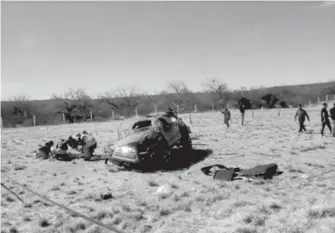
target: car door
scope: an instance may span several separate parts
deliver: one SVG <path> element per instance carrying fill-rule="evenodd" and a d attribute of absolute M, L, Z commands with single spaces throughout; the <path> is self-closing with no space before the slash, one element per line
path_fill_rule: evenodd
<path fill-rule="evenodd" d="M 172 146 L 174 145 L 180 140 L 181 136 L 179 129 L 178 123 L 176 118 L 172 117 L 171 118 L 171 127 L 167 129 L 164 130 L 165 137 L 168 142 L 169 145 Z"/>

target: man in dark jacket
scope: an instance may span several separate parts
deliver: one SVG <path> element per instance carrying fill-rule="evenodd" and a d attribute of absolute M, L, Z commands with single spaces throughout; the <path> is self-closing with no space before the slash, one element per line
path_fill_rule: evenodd
<path fill-rule="evenodd" d="M 299 104 L 298 109 L 295 115 L 295 121 L 298 118 L 300 128 L 299 126 L 299 133 L 303 131 L 303 129 L 306 133 L 306 129 L 304 124 L 306 116 L 309 122 L 310 120 L 310 119 L 306 111 L 303 109 L 301 104 Z"/>
<path fill-rule="evenodd" d="M 330 116 L 332 120 L 333 126 L 333 137 L 335 137 L 335 104 L 334 102 L 334 107 L 330 109 Z"/>
<path fill-rule="evenodd" d="M 327 103 L 325 103 L 324 102 L 323 107 L 321 111 L 321 123 L 322 121 L 321 135 L 324 135 L 324 129 L 326 125 L 329 129 L 332 134 L 332 130 L 329 118 L 329 116 L 327 108 Z"/>

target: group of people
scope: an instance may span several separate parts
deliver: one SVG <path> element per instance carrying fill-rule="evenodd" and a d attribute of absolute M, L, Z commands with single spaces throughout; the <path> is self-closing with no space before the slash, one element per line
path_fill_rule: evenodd
<path fill-rule="evenodd" d="M 69 136 L 68 140 L 62 139 L 59 140 L 54 149 L 54 141 L 50 141 L 46 143 L 38 149 L 38 153 L 37 157 L 44 158 L 48 158 L 51 156 L 59 160 L 70 160 L 76 156 L 69 151 L 69 147 L 70 148 L 74 149 L 82 153 L 82 157 L 84 157 L 84 160 L 89 160 L 93 155 L 94 151 L 97 147 L 97 142 L 94 136 L 90 134 L 85 131 L 84 132 Z M 77 147 L 81 147 L 80 149 Z"/>
<path fill-rule="evenodd" d="M 328 107 L 327 103 L 323 103 L 323 106 L 321 110 L 321 124 L 322 122 L 321 131 L 321 135 L 324 135 L 324 130 L 326 126 L 327 126 L 329 130 L 333 137 L 335 137 L 335 102 L 333 108 L 330 109 L 329 114 L 327 109 Z M 298 117 L 299 125 L 299 133 L 300 133 L 307 130 L 306 129 L 304 123 L 307 117 L 308 121 L 310 121 L 309 115 L 307 113 L 302 107 L 302 105 L 299 105 L 295 117 L 295 121 Z M 330 117 L 332 119 L 333 125 L 333 129 L 332 129 L 330 121 Z"/>
<path fill-rule="evenodd" d="M 335 104 L 334 102 L 334 107 L 330 109 L 329 114 L 327 109 L 328 107 L 327 103 L 323 103 L 323 107 L 321 110 L 321 121 L 322 125 L 321 130 L 321 134 L 324 135 L 324 130 L 326 126 L 327 126 L 330 132 L 335 138 Z M 298 117 L 299 125 L 299 133 L 303 132 L 304 130 L 306 133 L 306 129 L 304 124 L 307 118 L 309 122 L 310 120 L 309 116 L 306 111 L 306 110 L 303 109 L 301 104 L 299 104 L 298 109 L 295 115 L 295 121 Z M 231 119 L 231 113 L 227 107 L 225 109 L 221 111 L 224 116 L 224 122 L 229 128 L 229 122 Z M 239 109 L 241 113 L 241 124 L 244 125 L 244 122 L 245 106 L 241 103 Z M 333 129 L 331 126 L 330 118 L 332 120 L 333 124 Z"/>

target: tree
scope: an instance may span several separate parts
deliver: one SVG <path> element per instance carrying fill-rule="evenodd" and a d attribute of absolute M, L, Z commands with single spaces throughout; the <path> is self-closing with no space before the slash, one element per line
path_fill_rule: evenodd
<path fill-rule="evenodd" d="M 52 95 L 51 98 L 52 99 L 58 100 L 63 102 L 63 103 L 59 105 L 59 110 L 55 113 L 60 114 L 58 113 L 64 114 L 65 118 L 71 123 L 72 123 L 76 120 L 85 120 L 89 118 L 89 109 L 92 105 L 91 104 L 91 98 L 86 91 L 80 88 L 75 90 L 71 89 L 70 89 L 62 94 L 59 95 L 55 94 Z"/>
<path fill-rule="evenodd" d="M 267 94 L 261 98 L 266 102 L 267 106 L 267 107 L 272 108 L 274 108 L 276 104 L 279 100 L 276 96 L 270 93 Z"/>
<path fill-rule="evenodd" d="M 170 95 L 170 100 L 176 105 L 178 109 L 177 110 L 183 109 L 184 111 L 187 106 L 192 106 L 192 102 L 194 99 L 193 93 L 191 91 L 183 81 L 173 81 L 168 83 L 168 88 Z M 171 95 L 172 93 L 172 97 Z"/>
<path fill-rule="evenodd" d="M 190 93 L 190 92 L 186 84 L 182 81 L 173 81 L 168 83 L 168 89 L 170 90 L 174 93 L 178 95 L 181 94 L 185 94 Z"/>
<path fill-rule="evenodd" d="M 119 111 L 121 109 L 123 109 L 123 115 L 125 116 L 127 115 L 127 111 L 131 110 L 131 111 L 135 109 L 140 103 L 140 95 L 139 91 L 135 89 L 137 88 L 131 87 L 122 87 L 115 91 L 106 92 L 99 96 L 103 99 L 110 105 L 115 109 Z"/>
<path fill-rule="evenodd" d="M 15 116 L 21 116 L 25 117 L 31 114 L 30 111 L 30 102 L 29 104 L 30 99 L 28 95 L 24 94 L 20 94 L 11 98 L 10 101 L 11 102 L 13 103 L 12 111 L 12 115 Z"/>
<path fill-rule="evenodd" d="M 222 107 L 226 105 L 227 101 L 230 99 L 230 95 L 228 92 L 228 87 L 226 83 L 218 81 L 217 79 L 208 79 L 204 84 L 207 92 L 211 93 L 214 103 L 217 104 Z"/>
<path fill-rule="evenodd" d="M 245 109 L 251 109 L 251 105 L 250 100 L 244 97 L 242 97 L 241 99 L 240 97 L 239 104 L 239 105 L 243 105 Z"/>

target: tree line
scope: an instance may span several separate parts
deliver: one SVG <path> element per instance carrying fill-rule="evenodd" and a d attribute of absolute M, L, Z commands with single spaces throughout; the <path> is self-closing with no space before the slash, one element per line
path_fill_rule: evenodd
<path fill-rule="evenodd" d="M 92 117 L 97 121 L 107 120 L 113 116 L 115 120 L 122 117 L 134 116 L 136 110 L 138 115 L 145 115 L 157 111 L 166 111 L 168 107 L 174 108 L 181 113 L 194 111 L 195 104 L 198 111 L 205 111 L 213 109 L 221 109 L 228 105 L 231 108 L 236 108 L 242 103 L 247 109 L 270 108 L 288 108 L 290 105 L 294 107 L 300 104 L 306 104 L 312 99 L 314 103 L 319 96 L 331 95 L 335 95 L 335 81 L 325 83 L 275 87 L 265 88 L 261 87 L 248 89 L 243 87 L 238 90 L 230 90 L 227 84 L 217 79 L 207 79 L 203 84 L 204 90 L 200 92 L 194 92 L 188 88 L 184 82 L 176 80 L 168 83 L 166 90 L 156 94 L 151 94 L 140 91 L 132 87 L 126 87 L 107 92 L 101 93 L 94 99 L 83 89 L 70 89 L 63 93 L 55 93 L 47 100 L 32 100 L 26 95 L 15 96 L 9 101 L 2 101 L 1 114 L 4 127 L 14 127 L 18 125 L 32 125 L 32 116 L 36 115 L 36 124 L 41 125 L 56 124 L 60 123 L 64 120 L 69 123 L 79 122 L 88 120 Z"/>

